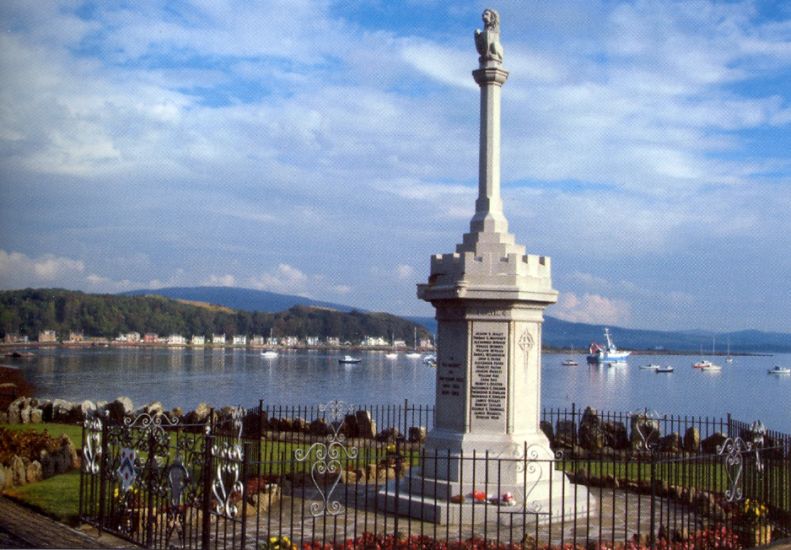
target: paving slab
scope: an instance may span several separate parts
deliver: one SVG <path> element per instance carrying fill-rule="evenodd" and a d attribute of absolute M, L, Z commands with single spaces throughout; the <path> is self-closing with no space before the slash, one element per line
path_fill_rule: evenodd
<path fill-rule="evenodd" d="M 58 522 L 53 519 L 33 511 L 5 497 L 0 496 L 0 548 L 123 548 L 127 549 L 138 548 L 130 543 L 106 534 L 99 535 L 94 528 L 76 529 Z"/>

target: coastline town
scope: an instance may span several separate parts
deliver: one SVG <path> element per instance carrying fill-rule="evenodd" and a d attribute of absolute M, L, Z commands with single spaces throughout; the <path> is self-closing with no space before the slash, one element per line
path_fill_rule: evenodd
<path fill-rule="evenodd" d="M 172 334 L 164 336 L 151 332 L 141 334 L 134 331 L 120 334 L 112 339 L 104 337 L 86 336 L 81 332 L 71 331 L 66 335 L 60 335 L 54 330 L 42 330 L 35 341 L 26 336 L 7 334 L 0 345 L 6 347 L 29 346 L 120 347 L 155 346 L 162 347 L 223 347 L 261 349 L 266 348 L 291 349 L 336 348 L 359 348 L 377 350 L 384 349 L 409 350 L 406 340 L 400 339 L 389 341 L 383 336 L 364 336 L 358 341 L 342 340 L 338 337 L 329 336 L 325 338 L 317 336 L 309 336 L 302 338 L 293 335 L 279 336 L 213 334 L 209 337 L 202 335 L 192 335 L 188 337 L 180 334 Z M 416 339 L 416 348 L 421 351 L 430 351 L 434 349 L 434 345 L 430 338 Z"/>

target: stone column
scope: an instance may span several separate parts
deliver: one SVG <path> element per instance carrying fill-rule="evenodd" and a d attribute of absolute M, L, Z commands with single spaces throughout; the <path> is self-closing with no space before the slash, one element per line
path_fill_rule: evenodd
<path fill-rule="evenodd" d="M 426 439 L 426 456 L 420 474 L 412 474 L 402 483 L 401 496 L 388 502 L 416 517 L 433 521 L 456 521 L 443 515 L 460 513 L 458 508 L 443 506 L 437 500 L 470 493 L 487 479 L 502 491 L 512 492 L 523 507 L 530 503 L 553 510 L 554 518 L 576 508 L 568 500 L 563 511 L 558 496 L 573 494 L 564 475 L 551 475 L 553 455 L 546 437 L 540 429 L 541 335 L 544 308 L 557 301 L 557 292 L 552 288 L 550 258 L 528 254 L 509 232 L 500 192 L 500 97 L 509 73 L 502 68 L 503 50 L 499 40 L 499 15 L 489 8 L 483 13 L 484 31 L 475 31 L 480 67 L 472 73 L 480 88 L 479 192 L 469 230 L 453 253 L 432 256 L 429 282 L 418 285 L 418 297 L 435 306 L 438 331 L 435 425 Z M 538 460 L 526 476 L 525 458 Z M 581 513 L 586 506 L 577 504 L 576 510 Z M 479 459 L 488 455 L 492 460 L 487 463 Z M 549 495 L 555 495 L 555 502 L 549 503 Z M 422 495 L 414 496 L 417 487 Z"/>

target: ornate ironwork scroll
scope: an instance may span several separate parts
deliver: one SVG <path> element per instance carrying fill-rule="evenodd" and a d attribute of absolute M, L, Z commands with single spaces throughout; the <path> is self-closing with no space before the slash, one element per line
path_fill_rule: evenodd
<path fill-rule="evenodd" d="M 101 417 L 99 413 L 95 411 L 89 411 L 84 421 L 85 439 L 85 443 L 82 452 L 83 456 L 82 467 L 84 472 L 90 474 L 95 475 L 100 472 L 101 456 L 102 430 L 103 426 Z"/>
<path fill-rule="evenodd" d="M 545 470 L 541 457 L 542 451 L 546 452 L 545 447 L 534 444 L 526 448 L 524 460 L 521 462 L 525 469 L 525 481 L 524 512 L 537 514 L 542 512 L 543 508 L 542 504 L 536 500 L 530 501 L 530 496 L 542 480 Z"/>
<path fill-rule="evenodd" d="M 741 437 L 732 438 L 728 437 L 722 444 L 717 446 L 717 453 L 724 457 L 724 463 L 728 480 L 729 487 L 725 491 L 726 501 L 730 502 L 739 501 L 743 497 L 743 493 L 739 483 L 743 469 L 743 452 L 749 452 L 752 448 L 752 443 L 743 441 Z"/>
<path fill-rule="evenodd" d="M 657 446 L 657 442 L 652 440 L 652 436 L 655 432 L 658 436 L 658 421 L 660 417 L 659 413 L 654 410 L 648 410 L 647 408 L 640 411 L 630 412 L 629 415 L 632 420 L 632 430 L 637 433 L 640 439 L 637 443 L 638 450 L 643 450 L 653 452 Z"/>
<path fill-rule="evenodd" d="M 752 439 L 751 443 L 755 454 L 756 468 L 759 473 L 763 473 L 764 466 L 760 458 L 760 450 L 763 446 L 765 441 L 765 437 L 767 433 L 767 429 L 763 423 L 759 420 L 757 420 L 751 424 L 750 431 L 752 435 Z"/>
<path fill-rule="evenodd" d="M 341 503 L 336 500 L 332 500 L 332 494 L 340 481 L 341 475 L 341 461 L 344 456 L 350 460 L 354 460 L 358 454 L 357 447 L 345 447 L 345 437 L 340 431 L 346 415 L 355 412 L 355 407 L 342 401 L 334 400 L 319 407 L 320 412 L 325 412 L 333 433 L 327 436 L 326 442 L 316 442 L 307 449 L 298 449 L 294 451 L 295 459 L 299 462 L 312 461 L 310 465 L 311 478 L 315 487 L 321 498 L 321 502 L 313 502 L 310 507 L 311 513 L 314 517 L 325 515 L 339 515 L 344 509 Z M 329 485 L 327 489 L 323 489 L 319 479 L 326 482 L 329 475 Z"/>
<path fill-rule="evenodd" d="M 242 433 L 245 409 L 237 407 L 232 410 L 231 418 L 235 436 L 231 442 L 226 440 L 212 444 L 211 453 L 216 465 L 215 475 L 212 484 L 212 491 L 217 502 L 215 506 L 216 513 L 229 518 L 235 518 L 238 513 L 238 507 L 236 503 L 244 499 L 244 483 L 239 479 L 243 460 Z"/>

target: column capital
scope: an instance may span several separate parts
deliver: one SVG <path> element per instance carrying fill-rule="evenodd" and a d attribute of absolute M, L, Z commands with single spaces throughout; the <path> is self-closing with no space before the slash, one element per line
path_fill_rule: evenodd
<path fill-rule="evenodd" d="M 509 75 L 509 72 L 499 67 L 489 67 L 485 68 L 481 68 L 471 72 L 476 82 L 479 86 L 485 86 L 489 84 L 493 84 L 501 87 L 506 81 Z"/>

